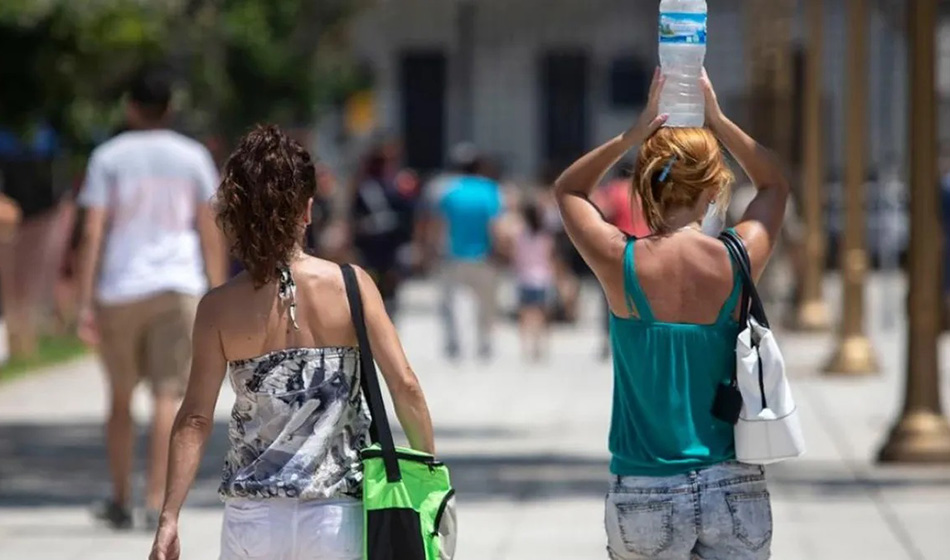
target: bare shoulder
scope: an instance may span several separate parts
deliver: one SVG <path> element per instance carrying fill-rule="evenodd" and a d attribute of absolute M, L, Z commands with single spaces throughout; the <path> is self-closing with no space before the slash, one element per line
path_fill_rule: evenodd
<path fill-rule="evenodd" d="M 234 310 L 241 308 L 234 303 L 247 300 L 255 290 L 252 281 L 245 271 L 225 283 L 209 291 L 201 298 L 198 308 L 198 316 L 205 321 L 209 321 L 219 325 L 226 322 Z"/>
<path fill-rule="evenodd" d="M 327 260 L 309 256 L 304 258 L 296 268 L 295 279 L 298 285 L 306 285 L 310 288 L 319 292 L 325 290 L 338 291 L 343 289 L 343 279 L 341 265 Z"/>
<path fill-rule="evenodd" d="M 297 284 L 305 282 L 317 287 L 343 290 L 344 284 L 342 269 L 344 265 L 315 257 L 306 257 L 298 268 Z M 353 269 L 361 287 L 367 283 L 374 284 L 372 277 L 361 267 L 355 264 L 346 264 Z"/>

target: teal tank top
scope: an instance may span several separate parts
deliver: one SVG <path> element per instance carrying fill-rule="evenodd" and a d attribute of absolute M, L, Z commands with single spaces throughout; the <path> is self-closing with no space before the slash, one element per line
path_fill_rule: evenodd
<path fill-rule="evenodd" d="M 663 323 L 656 320 L 638 279 L 634 255 L 636 239 L 629 239 L 624 254 L 625 292 L 629 311 L 637 310 L 638 318 L 622 318 L 611 313 L 611 342 L 614 359 L 614 385 L 609 447 L 612 456 L 611 473 L 621 476 L 673 476 L 735 459 L 733 426 L 714 417 L 711 412 L 718 385 L 729 382 L 736 364 L 735 347 L 740 325 L 732 316 L 740 298 L 741 285 L 737 267 L 733 261 L 734 288 L 713 325 Z"/>

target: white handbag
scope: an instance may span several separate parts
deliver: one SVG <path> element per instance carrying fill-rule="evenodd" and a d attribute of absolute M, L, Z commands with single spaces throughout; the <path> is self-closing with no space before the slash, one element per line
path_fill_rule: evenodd
<path fill-rule="evenodd" d="M 737 461 L 744 463 L 764 465 L 801 456 L 805 451 L 805 443 L 798 413 L 786 374 L 783 356 L 771 330 L 760 299 L 752 279 L 750 261 L 743 242 L 734 231 L 728 230 L 720 237 L 739 267 L 744 289 L 739 323 L 744 327 L 738 336 L 736 348 L 736 374 L 732 382 L 741 395 L 742 407 L 734 430 Z"/>

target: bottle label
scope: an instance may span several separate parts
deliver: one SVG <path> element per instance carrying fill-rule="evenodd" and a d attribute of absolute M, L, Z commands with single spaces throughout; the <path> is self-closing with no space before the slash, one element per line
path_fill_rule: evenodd
<path fill-rule="evenodd" d="M 707 32 L 707 15 L 702 13 L 661 12 L 659 23 L 659 43 L 664 44 L 686 44 L 705 45 Z"/>

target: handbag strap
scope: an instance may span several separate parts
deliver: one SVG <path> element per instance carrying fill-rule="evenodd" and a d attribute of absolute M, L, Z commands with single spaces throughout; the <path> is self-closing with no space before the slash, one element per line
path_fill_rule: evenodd
<path fill-rule="evenodd" d="M 382 396 L 364 316 L 361 291 L 353 267 L 344 263 L 341 267 L 352 320 L 360 351 L 360 378 L 361 388 L 370 408 L 372 422 L 370 428 L 370 435 L 373 442 L 380 445 L 383 460 L 389 482 L 398 482 L 401 478 L 394 442 L 384 402 Z"/>
<path fill-rule="evenodd" d="M 756 320 L 763 327 L 770 328 L 763 304 L 756 288 L 751 272 L 751 262 L 745 244 L 734 230 L 730 229 L 721 234 L 720 239 L 725 245 L 732 259 L 738 264 L 743 287 L 743 291 L 740 310 L 740 324 L 744 326 L 748 325 L 750 316 Z"/>

